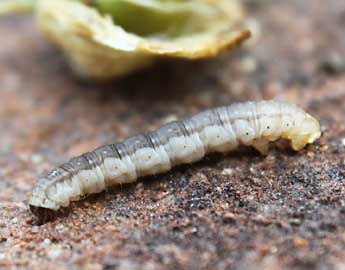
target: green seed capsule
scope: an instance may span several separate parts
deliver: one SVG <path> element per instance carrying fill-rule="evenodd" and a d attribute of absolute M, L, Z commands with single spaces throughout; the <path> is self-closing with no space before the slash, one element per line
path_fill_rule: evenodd
<path fill-rule="evenodd" d="M 213 1 L 205 0 L 10 0 L 3 0 L 0 4 L 0 14 L 13 11 L 34 10 L 39 28 L 48 39 L 62 48 L 72 67 L 79 76 L 98 80 L 111 78 L 122 75 L 149 65 L 159 58 L 166 57 L 193 59 L 213 57 L 225 50 L 232 49 L 250 36 L 250 32 L 246 29 L 240 30 L 234 30 L 243 19 L 243 12 L 239 0 L 217 0 Z"/>

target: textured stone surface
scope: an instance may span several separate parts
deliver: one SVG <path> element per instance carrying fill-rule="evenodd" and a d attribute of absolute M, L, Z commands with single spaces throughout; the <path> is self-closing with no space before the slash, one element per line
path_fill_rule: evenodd
<path fill-rule="evenodd" d="M 16 268 L 31 269 L 238 269 L 345 269 L 345 225 L 345 71 L 340 68 L 345 54 L 345 2 L 336 0 L 247 1 L 248 16 L 255 33 L 253 39 L 240 50 L 215 60 L 191 63 L 169 62 L 113 82 L 99 84 L 78 81 L 71 73 L 59 52 L 40 38 L 30 17 L 5 17 L 0 19 L 0 223 L 0 269 Z M 324 133 L 320 141 L 298 153 L 293 153 L 284 143 L 273 146 L 269 156 L 263 157 L 251 149 L 244 148 L 227 156 L 213 155 L 196 164 L 180 167 L 164 175 L 149 177 L 131 185 L 115 188 L 72 205 L 70 212 L 50 223 L 38 227 L 27 207 L 27 199 L 38 175 L 71 157 L 103 144 L 120 140 L 130 135 L 155 128 L 169 120 L 213 106 L 239 101 L 276 97 L 297 103 L 320 119 Z"/>

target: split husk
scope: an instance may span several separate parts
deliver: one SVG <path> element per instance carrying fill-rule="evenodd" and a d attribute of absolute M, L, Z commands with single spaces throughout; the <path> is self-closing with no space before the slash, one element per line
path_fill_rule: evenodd
<path fill-rule="evenodd" d="M 163 57 L 175 57 L 189 59 L 213 57 L 225 50 L 229 50 L 235 47 L 251 35 L 247 29 L 236 30 L 243 18 L 243 13 L 239 1 L 235 0 L 79 0 L 12 0 L 7 7 L 7 11 L 21 11 L 29 9 L 31 5 L 35 13 L 39 28 L 48 39 L 62 48 L 73 68 L 79 76 L 98 80 L 111 78 L 122 75 L 146 66 Z M 0 14 L 6 11 L 6 3 L 11 0 L 1 0 L 5 2 L 0 5 Z M 15 2 L 19 3 L 17 10 L 14 8 Z"/>

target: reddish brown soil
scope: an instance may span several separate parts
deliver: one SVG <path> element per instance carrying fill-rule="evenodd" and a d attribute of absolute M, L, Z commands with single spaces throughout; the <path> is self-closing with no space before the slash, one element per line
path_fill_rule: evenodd
<path fill-rule="evenodd" d="M 80 81 L 73 76 L 60 53 L 41 38 L 29 16 L 0 18 L 0 245 L 0 269 L 18 268 L 27 269 L 235 269 L 247 270 L 262 269 L 345 269 L 345 99 L 345 2 L 338 0 L 280 0 L 272 1 L 246 0 L 246 5 L 251 24 L 256 30 L 253 39 L 239 50 L 211 61 L 188 63 L 177 61 L 166 63 L 110 83 L 100 84 Z M 106 143 L 114 142 L 136 133 L 156 128 L 169 119 L 193 113 L 208 107 L 252 99 L 258 100 L 265 98 L 277 98 L 296 102 L 321 120 L 323 135 L 320 141 L 295 154 L 284 146 L 274 146 L 268 157 L 259 156 L 254 150 L 245 148 L 227 156 L 213 155 L 196 164 L 177 168 L 165 175 L 150 177 L 131 185 L 113 189 L 72 205 L 70 213 L 42 226 L 37 225 L 27 207 L 27 198 L 39 175 L 71 157 Z"/>

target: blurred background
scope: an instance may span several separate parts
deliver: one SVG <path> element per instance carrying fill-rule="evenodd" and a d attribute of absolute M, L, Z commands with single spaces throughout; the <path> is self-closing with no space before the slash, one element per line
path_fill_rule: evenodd
<path fill-rule="evenodd" d="M 50 269 L 198 269 L 345 269 L 344 249 L 345 245 L 345 124 L 345 1 L 300 0 L 247 0 L 243 2 L 246 13 L 246 21 L 254 35 L 240 47 L 215 59 L 190 62 L 178 60 L 165 61 L 149 68 L 106 83 L 89 82 L 78 79 L 71 71 L 60 51 L 45 41 L 37 30 L 31 15 L 2 16 L 0 22 L 0 267 Z M 319 142 L 298 153 L 274 148 L 267 158 L 248 148 L 226 156 L 214 155 L 196 164 L 176 169 L 166 175 L 150 177 L 129 186 L 113 189 L 73 205 L 71 213 L 43 226 L 36 226 L 27 207 L 26 200 L 39 175 L 71 157 L 93 149 L 103 144 L 115 142 L 135 134 L 156 128 L 168 121 L 208 108 L 240 101 L 269 99 L 273 98 L 297 103 L 322 122 L 323 136 Z"/>

